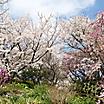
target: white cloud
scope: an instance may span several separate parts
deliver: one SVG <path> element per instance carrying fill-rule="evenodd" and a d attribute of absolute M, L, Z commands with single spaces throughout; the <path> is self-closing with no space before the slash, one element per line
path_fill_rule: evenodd
<path fill-rule="evenodd" d="M 29 15 L 33 17 L 36 16 L 38 12 L 43 13 L 41 14 L 47 15 L 51 13 L 55 15 L 71 15 L 79 13 L 81 10 L 93 5 L 94 5 L 95 1 L 96 0 L 11 0 L 9 4 L 11 14 L 14 15 L 19 16 L 19 15 L 21 16 L 25 14 L 31 14 Z"/>

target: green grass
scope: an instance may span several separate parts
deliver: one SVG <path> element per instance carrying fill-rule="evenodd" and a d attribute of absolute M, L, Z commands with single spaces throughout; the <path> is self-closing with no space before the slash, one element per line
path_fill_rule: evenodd
<path fill-rule="evenodd" d="M 11 83 L 13 84 L 8 84 L 2 87 L 0 87 L 0 104 L 95 104 L 95 99 L 88 97 L 82 97 L 78 95 L 76 97 L 76 95 L 73 91 L 72 93 L 63 91 L 62 90 L 58 90 L 55 86 L 45 85 L 35 85 L 31 87 L 30 88 L 28 84 L 20 83 Z"/>
<path fill-rule="evenodd" d="M 26 84 L 22 84 L 16 83 L 18 84 L 13 83 L 11 84 L 7 84 L 6 86 L 2 87 L 0 87 L 0 96 L 1 94 L 0 99 L 0 104 L 51 104 L 51 100 L 49 96 L 48 89 L 47 91 L 47 86 L 45 85 L 35 85 L 34 88 L 29 88 Z"/>

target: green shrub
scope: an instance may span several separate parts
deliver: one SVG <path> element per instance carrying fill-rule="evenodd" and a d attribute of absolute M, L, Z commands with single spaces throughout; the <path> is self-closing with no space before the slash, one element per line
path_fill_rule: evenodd
<path fill-rule="evenodd" d="M 71 97 L 67 100 L 67 103 L 70 104 L 95 104 L 95 99 L 90 97 L 85 97 L 77 96 L 73 96 Z"/>
<path fill-rule="evenodd" d="M 48 72 L 49 71 L 43 68 L 42 69 L 38 68 L 34 68 L 36 67 L 32 68 L 28 68 L 21 71 L 23 72 L 20 74 L 20 79 L 24 81 L 31 81 L 35 84 L 41 84 L 39 83 L 44 82 L 45 79 L 47 79 Z"/>
<path fill-rule="evenodd" d="M 95 82 L 93 81 L 87 81 L 83 82 L 79 81 L 76 81 L 76 82 L 72 84 L 71 89 L 72 87 L 72 90 L 76 91 L 79 95 L 88 96 L 88 95 L 93 97 L 97 95 L 98 91 L 98 88 Z"/>

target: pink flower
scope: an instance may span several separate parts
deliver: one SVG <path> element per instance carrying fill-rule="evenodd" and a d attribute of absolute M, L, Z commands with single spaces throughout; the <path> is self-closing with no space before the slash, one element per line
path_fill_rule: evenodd
<path fill-rule="evenodd" d="M 10 81 L 11 78 L 10 77 L 8 73 L 5 69 L 1 68 L 0 69 L 0 85 L 7 83 L 9 81 Z"/>

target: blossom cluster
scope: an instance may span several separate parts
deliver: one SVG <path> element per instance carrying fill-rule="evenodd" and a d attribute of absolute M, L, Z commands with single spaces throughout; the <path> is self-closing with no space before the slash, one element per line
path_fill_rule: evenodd
<path fill-rule="evenodd" d="M 2 85 L 10 81 L 11 78 L 7 70 L 3 69 L 4 68 L 0 68 L 0 85 Z"/>

